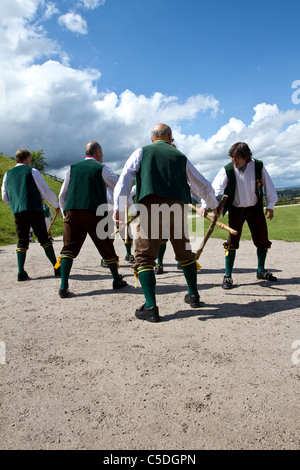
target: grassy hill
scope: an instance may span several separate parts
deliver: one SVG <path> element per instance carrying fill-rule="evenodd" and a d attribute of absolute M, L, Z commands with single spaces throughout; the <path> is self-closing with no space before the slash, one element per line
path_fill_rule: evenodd
<path fill-rule="evenodd" d="M 300 242 L 300 205 L 295 204 L 288 207 L 282 206 L 275 207 L 275 213 L 273 221 L 268 221 L 269 236 L 270 240 L 283 240 L 289 242 Z M 4 204 L 1 198 L 0 207 L 0 246 L 18 243 L 15 231 L 14 218 L 9 207 Z M 14 167 L 16 162 L 12 159 L 4 156 L 0 154 L 0 184 L 2 185 L 3 176 L 5 172 Z M 52 236 L 56 237 L 62 235 L 63 227 L 63 219 L 61 213 L 57 218 L 52 230 Z M 45 176 L 45 180 L 53 192 L 58 196 L 62 183 Z M 217 227 L 215 227 L 212 237 L 227 240 L 227 232 Z M 242 239 L 250 241 L 251 237 L 247 224 L 245 224 L 242 235 Z M 227 215 L 219 220 L 228 225 Z M 206 231 L 209 225 L 209 221 L 204 220 L 204 230 Z M 53 215 L 56 211 L 51 207 Z"/>

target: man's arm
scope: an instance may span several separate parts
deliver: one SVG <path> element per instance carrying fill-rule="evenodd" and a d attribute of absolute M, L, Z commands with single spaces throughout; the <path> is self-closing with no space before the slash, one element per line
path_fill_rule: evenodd
<path fill-rule="evenodd" d="M 33 168 L 32 171 L 32 175 L 36 184 L 37 187 L 41 195 L 42 199 L 44 199 L 56 209 L 56 212 L 60 212 L 59 204 L 56 196 L 48 186 L 41 174 L 37 169 Z"/>
<path fill-rule="evenodd" d="M 66 202 L 68 191 L 70 180 L 70 167 L 69 167 L 66 172 L 64 181 L 61 188 L 59 195 L 59 204 L 62 214 L 64 213 L 64 209 Z"/>
<path fill-rule="evenodd" d="M 262 172 L 263 184 L 265 192 L 267 205 L 266 203 L 266 207 L 265 214 L 266 215 L 268 219 L 272 220 L 274 216 L 274 212 L 273 210 L 276 203 L 278 199 L 278 196 L 275 188 L 270 176 L 269 175 L 266 169 L 263 166 Z"/>
<path fill-rule="evenodd" d="M 2 184 L 1 189 L 1 193 L 3 202 L 7 205 L 10 206 L 7 190 L 6 182 L 6 178 L 7 174 L 5 173 L 4 175 Z"/>
<path fill-rule="evenodd" d="M 128 203 L 132 187 L 133 181 L 140 167 L 140 163 L 143 155 L 142 148 L 139 148 L 135 151 L 134 151 L 125 164 L 121 174 L 117 183 L 114 190 L 114 214 L 113 218 L 117 225 L 124 220 L 124 208 Z"/>

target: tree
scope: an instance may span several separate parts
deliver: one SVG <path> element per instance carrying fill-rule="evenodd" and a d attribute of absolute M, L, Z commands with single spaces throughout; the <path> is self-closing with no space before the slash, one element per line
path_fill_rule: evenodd
<path fill-rule="evenodd" d="M 45 158 L 46 157 L 43 157 L 44 152 L 43 149 L 40 150 L 36 152 L 35 151 L 31 151 L 32 158 L 31 159 L 31 165 L 34 169 L 35 168 L 40 171 L 44 171 L 46 166 L 50 166 L 46 163 Z"/>

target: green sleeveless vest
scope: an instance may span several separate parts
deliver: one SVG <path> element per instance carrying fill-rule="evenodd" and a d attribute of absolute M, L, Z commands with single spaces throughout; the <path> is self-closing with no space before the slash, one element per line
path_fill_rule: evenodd
<path fill-rule="evenodd" d="M 68 210 L 88 210 L 96 212 L 97 207 L 101 204 L 107 203 L 106 192 L 106 187 L 102 175 L 103 164 L 93 159 L 84 160 L 75 164 L 71 165 L 70 177 L 70 181 L 64 212 Z"/>
<path fill-rule="evenodd" d="M 42 199 L 33 177 L 32 174 L 32 168 L 24 165 L 19 165 L 8 171 L 6 178 L 6 183 L 10 207 L 13 214 L 15 214 L 30 210 L 43 211 Z"/>
<path fill-rule="evenodd" d="M 234 166 L 232 162 L 231 162 L 225 166 L 225 170 L 228 178 L 228 182 L 227 186 L 224 191 L 224 194 L 228 196 L 228 198 L 224 206 L 223 215 L 225 215 L 228 210 L 231 206 L 233 202 L 235 196 L 236 184 L 236 178 L 234 170 Z M 259 160 L 254 159 L 255 165 L 256 190 L 258 201 L 263 208 L 263 193 L 262 178 L 262 174 L 263 162 Z"/>
<path fill-rule="evenodd" d="M 186 167 L 187 158 L 182 153 L 165 141 L 158 141 L 153 144 L 143 147 L 143 155 L 141 161 L 140 169 L 136 176 L 136 198 L 137 202 L 141 202 L 143 198 L 148 195 L 153 194 L 167 198 L 177 199 L 182 201 L 186 204 L 190 202 L 190 190 L 187 182 Z"/>

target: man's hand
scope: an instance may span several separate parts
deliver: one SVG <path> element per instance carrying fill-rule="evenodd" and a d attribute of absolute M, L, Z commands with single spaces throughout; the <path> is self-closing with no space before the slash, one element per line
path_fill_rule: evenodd
<path fill-rule="evenodd" d="M 60 207 L 57 207 L 55 210 L 56 214 L 59 214 L 61 212 Z"/>
<path fill-rule="evenodd" d="M 124 225 L 125 221 L 124 212 L 116 211 L 114 211 L 113 215 L 113 219 L 118 229 L 120 226 Z"/>
<path fill-rule="evenodd" d="M 266 208 L 265 213 L 265 214 L 269 220 L 272 220 L 274 216 L 273 209 L 270 209 Z"/>
<path fill-rule="evenodd" d="M 207 213 L 208 212 L 206 208 L 202 207 L 198 208 L 197 207 L 198 214 L 202 217 L 206 217 Z"/>

